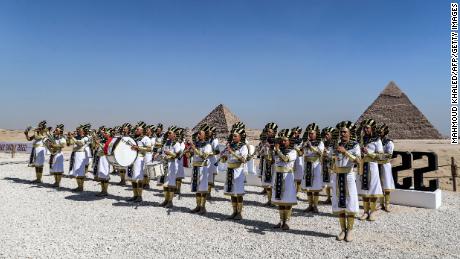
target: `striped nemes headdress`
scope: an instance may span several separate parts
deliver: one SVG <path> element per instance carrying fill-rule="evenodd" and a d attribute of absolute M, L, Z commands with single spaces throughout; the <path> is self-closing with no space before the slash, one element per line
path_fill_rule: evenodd
<path fill-rule="evenodd" d="M 337 142 L 339 141 L 340 137 L 340 131 L 345 128 L 349 130 L 350 132 L 350 140 L 355 141 L 356 141 L 357 135 L 356 129 L 357 129 L 356 125 L 350 121 L 341 121 L 343 122 L 339 122 L 336 126 L 336 128 L 333 132 L 333 140 Z"/>
<path fill-rule="evenodd" d="M 159 127 L 162 131 L 164 127 L 162 123 L 158 123 L 156 127 L 158 129 Z"/>
<path fill-rule="evenodd" d="M 198 129 L 198 131 L 205 131 L 205 132 L 209 130 L 210 128 L 211 127 L 207 124 L 202 124 Z"/>
<path fill-rule="evenodd" d="M 235 129 L 241 128 L 245 129 L 245 124 L 241 122 L 238 122 L 232 125 L 232 130 Z"/>
<path fill-rule="evenodd" d="M 385 136 L 389 134 L 389 128 L 384 122 L 383 124 L 378 126 L 377 128 L 377 132 L 380 134 L 382 134 L 383 132 L 384 136 Z"/>
<path fill-rule="evenodd" d="M 64 124 L 58 124 L 56 127 L 56 129 L 59 129 L 62 133 L 64 130 Z"/>
<path fill-rule="evenodd" d="M 241 142 L 244 143 L 245 143 L 246 139 L 246 132 L 244 127 L 240 127 L 242 128 L 235 128 L 231 130 L 231 133 L 229 137 L 229 142 L 231 142 L 232 138 L 233 135 L 236 134 L 240 135 L 241 139 Z"/>
<path fill-rule="evenodd" d="M 294 132 L 292 133 L 296 133 L 301 134 L 302 130 L 302 128 L 298 126 L 295 127 L 290 130 Z"/>
<path fill-rule="evenodd" d="M 47 124 L 47 121 L 45 120 L 42 121 L 38 123 L 38 128 L 45 129 Z"/>
<path fill-rule="evenodd" d="M 156 126 L 154 125 L 148 125 L 145 127 L 151 129 L 152 133 L 153 132 L 156 130 Z"/>
<path fill-rule="evenodd" d="M 321 138 L 324 139 L 327 133 L 329 133 L 333 134 L 333 133 L 335 129 L 336 128 L 330 127 L 325 127 L 327 128 L 323 128 L 321 132 Z"/>
<path fill-rule="evenodd" d="M 268 130 L 273 130 L 276 137 L 278 126 L 277 124 L 273 122 L 270 122 L 266 124 L 259 137 L 261 141 L 263 141 L 267 140 L 268 134 Z"/>
<path fill-rule="evenodd" d="M 315 131 L 316 133 L 317 139 L 319 139 L 321 135 L 320 136 L 321 132 L 318 124 L 314 123 L 309 123 L 311 124 L 308 124 L 302 137 L 303 140 L 306 141 L 308 140 L 308 136 L 310 131 Z"/>
<path fill-rule="evenodd" d="M 294 132 L 290 129 L 282 129 L 278 134 L 277 139 L 280 140 L 290 140 L 288 149 L 292 149 L 294 146 Z"/>
<path fill-rule="evenodd" d="M 148 126 L 147 125 L 144 121 L 140 121 L 136 124 L 135 128 L 142 127 L 140 128 L 144 129 Z"/>
<path fill-rule="evenodd" d="M 377 125 L 376 121 L 372 119 L 367 119 L 363 120 L 360 124 L 360 128 L 362 129 L 367 126 L 370 126 L 372 128 L 373 132 L 375 132 Z"/>
<path fill-rule="evenodd" d="M 129 123 L 124 123 L 123 125 L 122 123 L 121 129 L 122 129 L 126 127 L 129 129 L 133 128 L 131 127 L 133 126 Z"/>
<path fill-rule="evenodd" d="M 84 124 L 82 128 L 87 134 L 91 129 L 91 124 L 89 123 L 85 124 Z"/>

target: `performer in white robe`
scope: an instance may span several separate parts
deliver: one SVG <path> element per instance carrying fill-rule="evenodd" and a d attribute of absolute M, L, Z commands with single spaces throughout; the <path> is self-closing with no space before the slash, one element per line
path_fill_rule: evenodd
<path fill-rule="evenodd" d="M 125 186 L 126 184 L 126 175 L 128 170 L 132 170 L 132 167 L 119 167 L 121 168 L 117 168 L 120 178 L 120 183 L 119 181 L 118 185 Z M 129 123 L 125 123 L 121 126 L 120 130 L 121 128 L 120 136 L 125 137 L 130 137 L 132 125 Z"/>
<path fill-rule="evenodd" d="M 191 143 L 190 150 L 191 154 L 193 154 L 192 159 L 192 164 L 193 168 L 191 180 L 191 190 L 196 196 L 196 207 L 190 211 L 193 213 L 206 214 L 206 207 L 205 209 L 206 202 L 206 198 L 208 191 L 208 185 L 209 161 L 208 157 L 212 154 L 212 149 L 211 145 L 206 138 L 206 134 L 207 128 L 202 128 L 193 134 L 193 143 Z"/>
<path fill-rule="evenodd" d="M 127 201 L 142 202 L 142 195 L 144 178 L 145 158 L 145 154 L 152 149 L 152 144 L 149 137 L 144 135 L 144 130 L 147 125 L 141 121 L 135 127 L 135 140 L 137 145 L 132 145 L 131 149 L 138 151 L 138 155 L 132 166 L 132 174 L 128 174 L 129 179 L 132 183 L 133 195 L 134 196 Z"/>
<path fill-rule="evenodd" d="M 164 144 L 162 148 L 161 160 L 165 161 L 164 165 L 165 175 L 159 178 L 160 183 L 163 177 L 163 187 L 165 199 L 160 205 L 160 206 L 168 208 L 173 208 L 173 200 L 176 187 L 176 177 L 178 169 L 178 157 L 181 151 L 181 145 L 176 140 L 176 132 L 178 128 L 174 126 L 170 126 L 167 132 L 167 139 Z"/>
<path fill-rule="evenodd" d="M 50 140 L 51 140 L 51 153 L 49 163 L 50 161 L 50 174 L 54 176 L 55 182 L 52 186 L 59 188 L 63 173 L 64 173 L 64 158 L 62 150 L 66 145 L 66 140 L 63 135 L 64 128 L 64 124 L 60 124 L 55 127 L 54 133 Z"/>
<path fill-rule="evenodd" d="M 77 186 L 74 190 L 79 192 L 83 191 L 83 189 L 85 178 L 85 168 L 87 160 L 85 149 L 89 142 L 89 138 L 85 135 L 85 131 L 86 125 L 80 125 L 77 129 L 77 133 L 76 137 L 73 132 L 69 132 L 67 140 L 67 146 L 73 145 L 72 153 L 70 158 L 69 175 L 76 178 Z"/>
<path fill-rule="evenodd" d="M 351 121 L 344 121 L 337 124 L 336 129 L 333 133 L 334 137 L 334 145 L 331 149 L 332 169 L 331 181 L 332 189 L 332 209 L 334 214 L 338 215 L 341 228 L 341 231 L 337 237 L 337 240 L 351 242 L 353 239 L 353 231 L 355 214 L 359 213 L 359 203 L 356 185 L 356 173 L 354 170 L 355 165 L 360 163 L 361 154 L 359 144 L 354 140 L 356 137 L 356 127 Z"/>
<path fill-rule="evenodd" d="M 177 136 L 177 140 L 180 145 L 180 151 L 178 155 L 178 162 L 177 166 L 178 166 L 176 178 L 176 185 L 175 194 L 178 194 L 180 198 L 181 191 L 181 188 L 182 182 L 185 177 L 185 171 L 183 163 L 184 163 L 184 158 L 185 144 L 184 139 L 185 129 L 179 127 L 176 131 Z"/>
<path fill-rule="evenodd" d="M 334 128 L 330 127 L 325 127 L 321 132 L 321 137 L 323 141 L 324 145 L 324 149 L 322 157 L 322 171 L 323 187 L 326 193 L 327 198 L 324 202 L 324 204 L 331 204 L 331 183 L 330 168 L 331 162 L 330 160 L 333 143 L 332 140 L 332 134 L 334 130 Z"/>
<path fill-rule="evenodd" d="M 361 122 L 360 127 L 364 133 L 361 140 L 362 168 L 362 175 L 358 178 L 357 185 L 359 195 L 363 198 L 363 207 L 364 211 L 359 220 L 364 220 L 375 221 L 376 203 L 378 198 L 383 197 L 382 187 L 381 185 L 378 164 L 379 157 L 383 152 L 383 148 L 382 143 L 376 131 L 376 122 L 371 119 L 366 119 Z"/>
<path fill-rule="evenodd" d="M 290 142 L 293 137 L 293 132 L 288 129 L 283 129 L 278 135 L 279 139 L 274 147 L 274 160 L 275 158 L 273 189 L 272 203 L 279 206 L 280 223 L 278 223 L 274 228 L 280 228 L 283 230 L 290 230 L 287 221 L 290 219 L 292 211 L 292 206 L 297 204 L 297 197 L 296 186 L 294 176 L 294 165 L 297 157 L 297 153 L 293 148 L 293 143 Z"/>
<path fill-rule="evenodd" d="M 324 143 L 319 139 L 320 135 L 320 131 L 319 126 L 315 123 L 310 123 L 307 127 L 304 133 L 303 140 L 304 138 L 304 147 L 303 151 L 304 155 L 304 175 L 302 181 L 302 190 L 307 193 L 309 205 L 305 212 L 309 212 L 318 213 L 318 209 L 319 193 L 323 188 L 322 169 L 322 157 L 324 149 Z"/>
<path fill-rule="evenodd" d="M 391 192 L 395 190 L 395 184 L 392 172 L 392 168 L 391 161 L 394 149 L 394 144 L 392 140 L 387 137 L 388 133 L 389 133 L 389 129 L 387 125 L 384 124 L 379 127 L 378 131 L 383 147 L 383 153 L 379 158 L 379 170 L 382 186 L 384 192 L 384 196 L 381 200 L 381 208 L 387 212 L 391 212 L 390 205 L 390 196 Z"/>
<path fill-rule="evenodd" d="M 209 140 L 210 144 L 212 148 L 212 153 L 209 157 L 208 176 L 208 192 L 206 198 L 209 199 L 211 198 L 211 191 L 212 189 L 215 185 L 214 180 L 215 182 L 215 176 L 217 175 L 218 167 L 218 161 L 220 152 L 219 147 L 219 140 L 216 136 L 216 127 L 212 126 L 209 126 L 209 130 L 207 132 L 207 136 Z"/>
<path fill-rule="evenodd" d="M 90 164 L 93 157 L 91 145 L 92 141 L 92 136 L 90 133 L 91 129 L 91 125 L 92 124 L 88 123 L 84 125 L 83 124 L 85 135 L 88 139 L 88 143 L 84 145 L 86 146 L 84 147 L 85 155 L 85 176 L 87 175 Z"/>
<path fill-rule="evenodd" d="M 29 160 L 29 167 L 35 167 L 36 179 L 32 182 L 37 183 L 42 183 L 43 168 L 44 166 L 46 149 L 44 145 L 43 141 L 47 134 L 46 121 L 41 121 L 38 125 L 38 127 L 34 129 L 34 135 L 29 136 L 29 132 L 32 127 L 28 127 L 24 132 L 25 136 L 28 141 L 33 141 L 32 145 L 32 149 Z"/>
<path fill-rule="evenodd" d="M 274 153 L 273 152 L 278 126 L 275 122 L 271 122 L 266 124 L 260 136 L 261 141 L 258 147 L 258 152 L 260 159 L 260 165 L 259 167 L 262 187 L 265 189 L 262 193 L 267 195 L 267 203 L 263 204 L 266 206 L 271 206 L 272 194 L 274 158 L 273 157 Z"/>
<path fill-rule="evenodd" d="M 294 166 L 294 177 L 296 185 L 296 191 L 298 194 L 301 190 L 301 184 L 303 177 L 304 171 L 304 167 L 303 169 L 304 164 L 303 157 L 302 138 L 300 137 L 302 130 L 300 127 L 296 127 L 291 129 L 292 130 L 294 135 L 292 140 L 294 147 L 295 152 L 296 150 L 297 156 Z"/>
<path fill-rule="evenodd" d="M 233 212 L 231 216 L 227 219 L 242 220 L 243 197 L 245 190 L 244 191 L 245 176 L 243 167 L 248 153 L 247 147 L 245 143 L 246 133 L 244 128 L 234 128 L 231 132 L 231 142 L 227 143 L 227 148 L 222 152 L 220 160 L 227 164 L 226 180 L 224 186 L 224 194 L 231 197 Z"/>
<path fill-rule="evenodd" d="M 155 128 L 155 126 L 153 125 L 148 125 L 145 130 L 146 134 L 145 134 L 150 140 L 151 146 L 152 146 L 151 150 L 145 153 L 144 160 L 145 167 L 151 163 L 152 163 L 153 157 L 153 147 L 155 143 L 155 138 L 153 135 Z M 149 189 L 150 187 L 150 177 L 146 174 L 144 174 L 143 189 Z"/>
<path fill-rule="evenodd" d="M 96 138 L 93 138 L 93 146 L 95 147 L 94 152 L 94 158 L 93 163 L 97 164 L 93 167 L 96 172 L 98 181 L 100 182 L 101 188 L 101 192 L 96 195 L 102 197 L 108 195 L 108 188 L 110 177 L 109 172 L 110 174 L 110 165 L 107 159 L 104 149 L 106 143 L 110 143 L 111 137 L 109 134 L 112 129 L 106 128 L 102 128 L 104 129 L 100 129 L 99 133 Z"/>

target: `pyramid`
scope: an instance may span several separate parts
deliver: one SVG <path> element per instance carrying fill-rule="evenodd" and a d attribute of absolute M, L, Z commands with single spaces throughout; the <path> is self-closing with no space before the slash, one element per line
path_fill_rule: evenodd
<path fill-rule="evenodd" d="M 240 121 L 240 119 L 227 108 L 222 104 L 220 104 L 215 108 L 203 119 L 194 127 L 192 131 L 195 132 L 201 125 L 206 124 L 216 127 L 217 136 L 220 140 L 228 137 L 231 128 L 233 124 Z"/>
<path fill-rule="evenodd" d="M 442 135 L 438 131 L 409 99 L 393 81 L 391 81 L 380 94 L 377 98 L 365 111 L 358 119 L 357 123 L 360 123 L 364 119 L 372 118 L 378 122 L 376 123 L 384 123 L 388 125 L 390 132 L 389 137 L 393 139 L 441 139 Z"/>

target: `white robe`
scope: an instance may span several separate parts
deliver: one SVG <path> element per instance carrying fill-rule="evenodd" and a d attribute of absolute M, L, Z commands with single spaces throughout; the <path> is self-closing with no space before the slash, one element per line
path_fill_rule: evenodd
<path fill-rule="evenodd" d="M 231 169 L 227 168 L 226 176 L 226 180 L 224 186 L 224 194 L 231 196 L 240 196 L 245 194 L 244 185 L 245 180 L 244 167 L 244 163 L 232 154 L 225 152 L 224 154 L 228 156 L 227 165 L 231 163 L 241 163 L 239 167 L 233 169 L 233 177 L 231 174 Z M 234 151 L 237 156 L 241 157 L 246 158 L 248 154 L 248 150 L 246 145 L 242 145 L 240 149 Z M 229 184 L 231 180 L 231 188 Z"/>
<path fill-rule="evenodd" d="M 382 188 L 386 191 L 392 191 L 395 189 L 395 185 L 393 176 L 392 171 L 392 167 L 391 162 L 389 162 L 381 165 L 382 170 L 383 169 L 380 173 L 382 182 Z M 394 145 L 393 141 L 389 140 L 383 148 L 383 153 L 392 155 L 394 150 Z"/>
<path fill-rule="evenodd" d="M 333 171 L 331 175 L 332 195 L 332 209 L 334 214 L 340 214 L 345 213 L 351 215 L 357 214 L 359 211 L 359 203 L 357 190 L 356 185 L 356 173 L 354 170 L 354 165 L 356 164 L 345 155 L 340 153 L 341 154 L 336 154 L 335 166 L 340 167 L 344 167 L 349 168 L 349 172 L 343 174 L 345 179 L 344 183 L 346 192 L 345 199 L 345 208 L 339 207 L 339 188 L 338 183 L 339 175 Z M 349 153 L 357 157 L 361 156 L 360 148 L 357 142 L 352 148 L 348 149 Z"/>
<path fill-rule="evenodd" d="M 286 156 L 290 159 L 285 163 L 276 153 L 275 155 L 275 162 L 273 178 L 273 184 L 272 188 L 273 192 L 272 195 L 271 202 L 276 205 L 286 205 L 288 206 L 297 204 L 296 187 L 294 176 L 294 167 L 295 161 L 297 157 L 297 153 L 295 150 L 291 150 Z M 280 193 L 280 197 L 276 198 L 278 192 Z M 281 168 L 283 170 L 277 170 Z M 279 179 L 282 182 L 278 182 Z M 276 188 L 280 188 L 278 191 Z"/>
<path fill-rule="evenodd" d="M 50 160 L 51 158 L 53 159 L 51 163 L 52 165 L 50 169 L 50 172 L 51 174 L 56 173 L 63 173 L 64 171 L 64 157 L 61 149 L 58 152 L 50 156 Z M 55 144 L 63 146 L 65 146 L 66 142 L 65 138 L 60 138 L 55 140 Z"/>
<path fill-rule="evenodd" d="M 204 159 L 195 153 L 192 158 L 192 168 L 191 187 L 191 191 L 195 193 L 208 193 L 208 185 L 209 163 L 209 159 Z M 212 153 L 212 148 L 210 144 L 207 144 L 197 149 L 198 149 L 200 153 L 204 154 L 208 154 L 208 155 Z"/>
<path fill-rule="evenodd" d="M 128 175 L 129 180 L 134 181 L 136 181 L 143 180 L 144 176 L 145 161 L 144 158 L 146 151 L 138 151 L 138 155 L 135 161 L 132 166 L 132 176 Z M 147 147 L 151 147 L 152 145 L 150 138 L 146 136 L 143 136 L 143 138 L 139 140 L 136 141 L 136 142 L 138 146 L 143 148 Z"/>
<path fill-rule="evenodd" d="M 324 145 L 321 140 L 317 146 L 312 147 L 314 150 L 312 150 L 308 148 L 304 148 L 304 161 L 303 166 L 304 172 L 301 187 L 303 191 L 320 191 L 323 189 L 322 166 L 321 159 L 314 149 L 318 151 L 322 154 L 324 150 Z M 307 160 L 308 158 L 312 158 L 314 157 L 319 157 L 315 161 L 311 163 L 311 184 L 308 184 L 306 180 Z"/>
<path fill-rule="evenodd" d="M 167 164 L 167 168 L 165 181 L 163 185 L 165 187 L 176 187 L 176 177 L 178 169 L 178 162 L 177 155 L 180 153 L 181 148 L 180 143 L 174 143 L 174 145 L 173 146 L 172 143 L 168 145 L 165 144 L 163 148 L 163 156 L 165 156 L 165 151 L 168 151 L 173 153 L 177 156 L 175 158 L 168 159 Z"/>
<path fill-rule="evenodd" d="M 84 151 L 85 146 L 89 143 L 89 138 L 85 136 L 80 139 L 75 141 L 72 154 L 73 154 L 73 165 L 70 169 L 69 175 L 73 176 L 74 177 L 85 177 L 85 168 L 87 160 L 87 156 L 85 150 Z"/>
<path fill-rule="evenodd" d="M 363 184 L 363 177 L 361 174 L 358 178 L 357 183 L 358 192 L 360 196 L 365 197 L 371 198 L 382 197 L 383 195 L 379 172 L 378 163 L 376 162 L 369 162 L 369 177 L 368 190 L 365 190 Z M 366 145 L 369 154 L 383 153 L 383 147 L 380 139 L 376 139 L 376 141 L 371 142 Z"/>

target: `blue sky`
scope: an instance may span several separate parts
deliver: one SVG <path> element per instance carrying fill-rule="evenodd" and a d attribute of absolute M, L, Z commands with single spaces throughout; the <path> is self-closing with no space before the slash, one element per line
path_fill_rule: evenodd
<path fill-rule="evenodd" d="M 449 133 L 450 1 L 281 1 L 264 0 L 160 1 L 120 1 L 96 0 L 40 1 L 2 0 L 0 4 L 0 58 L 1 114 L 0 128 L 24 128 L 46 118 L 51 124 L 62 123 L 69 127 L 88 121 L 98 125 L 110 125 L 141 120 L 151 123 L 177 124 L 183 126 L 193 126 L 218 104 L 223 103 L 252 128 L 261 128 L 267 121 L 276 121 L 282 127 L 303 126 L 314 121 L 323 126 L 335 125 L 340 119 L 356 120 L 391 80 L 395 81 L 414 103 L 443 134 Z"/>

